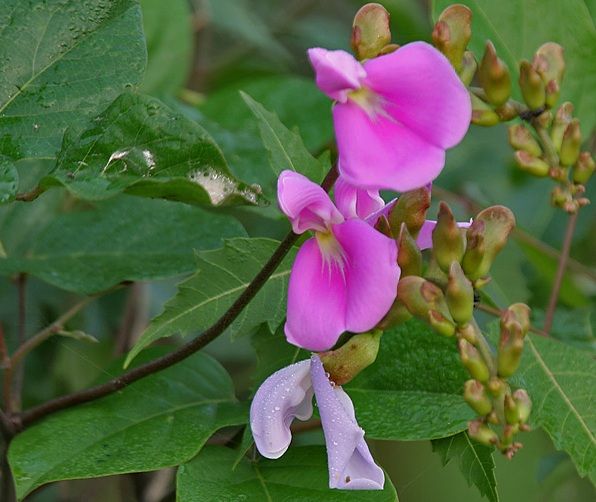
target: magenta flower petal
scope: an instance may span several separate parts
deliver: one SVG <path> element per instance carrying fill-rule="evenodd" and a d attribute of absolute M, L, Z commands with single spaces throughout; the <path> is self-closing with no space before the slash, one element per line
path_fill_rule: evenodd
<path fill-rule="evenodd" d="M 432 248 L 432 233 L 437 223 L 436 221 L 432 220 L 426 220 L 421 228 L 417 237 L 416 242 L 420 250 L 423 250 Z M 471 221 L 469 222 L 458 222 L 457 224 L 459 228 L 467 228 L 471 225 Z"/>
<path fill-rule="evenodd" d="M 430 144 L 445 149 L 452 147 L 461 141 L 469 126 L 471 118 L 471 102 L 468 92 L 446 57 L 433 47 L 425 42 L 415 42 L 403 46 L 393 53 L 369 60 L 364 65 L 367 75 L 364 85 L 382 97 L 385 104 L 384 108 L 395 120 L 414 132 Z"/>
<path fill-rule="evenodd" d="M 361 220 L 353 219 L 333 227 L 333 231 L 345 255 L 346 294 L 345 299 L 345 329 L 355 332 L 364 332 L 373 328 L 383 317 L 392 305 L 397 293 L 397 288 L 400 272 L 397 262 L 397 248 L 394 240 L 383 235 L 367 223 Z"/>
<path fill-rule="evenodd" d="M 333 346 L 339 337 L 346 329 L 346 296 L 347 292 L 344 275 L 345 271 L 335 262 L 325 262 L 318 244 L 316 238 L 311 238 L 304 243 L 300 249 L 293 265 L 289 281 L 288 292 L 287 320 L 285 326 L 285 333 L 289 343 L 314 351 L 321 351 L 326 350 Z"/>
<path fill-rule="evenodd" d="M 310 373 L 311 362 L 307 359 L 279 370 L 262 383 L 255 395 L 252 402 L 250 412 L 250 421 L 253 437 L 260 453 L 267 458 L 279 458 L 287 449 L 291 441 L 290 426 L 294 418 L 305 420 L 309 419 L 312 415 L 313 410 L 312 403 L 313 392 Z"/>
<path fill-rule="evenodd" d="M 318 185 L 299 173 L 289 170 L 283 170 L 278 179 L 278 200 L 280 208 L 289 218 L 295 233 L 302 233 L 308 230 L 326 231 L 330 224 L 343 222 L 343 218 L 325 191 Z"/>
<path fill-rule="evenodd" d="M 382 114 L 378 114 L 371 118 L 363 108 L 351 100 L 344 104 L 336 104 L 333 109 L 333 116 L 339 155 L 339 166 L 340 172 L 347 182 L 365 189 L 376 189 L 383 188 L 404 191 L 415 189 L 425 185 L 437 177 L 444 165 L 445 153 L 442 148 L 434 145 L 401 123 Z"/>
<path fill-rule="evenodd" d="M 384 207 L 385 203 L 379 194 L 378 190 L 368 190 L 357 187 L 348 183 L 340 176 L 334 185 L 334 197 L 336 205 L 339 210 L 345 218 L 356 218 L 365 219 L 375 212 Z"/>
<path fill-rule="evenodd" d="M 350 54 L 342 50 L 336 50 L 332 51 L 321 48 L 312 48 L 308 50 L 308 56 L 316 74 L 316 82 L 319 88 L 331 98 L 340 102 L 346 102 L 348 91 L 358 89 L 366 76 L 366 72 L 361 64 Z"/>
<path fill-rule="evenodd" d="M 330 488 L 382 490 L 384 483 L 384 474 L 381 468 L 375 464 L 364 438 L 364 431 L 359 426 L 355 418 L 353 406 L 349 397 L 340 387 L 332 387 L 325 373 L 322 363 L 317 356 L 313 355 L 311 359 L 311 376 L 324 432 L 328 456 L 329 484 Z"/>

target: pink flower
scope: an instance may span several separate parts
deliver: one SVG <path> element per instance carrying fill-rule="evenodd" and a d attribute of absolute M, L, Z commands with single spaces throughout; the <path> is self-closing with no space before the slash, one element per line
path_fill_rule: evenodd
<path fill-rule="evenodd" d="M 398 191 L 406 191 L 421 187 L 435 179 L 444 166 L 445 150 L 459 143 L 467 131 L 471 117 L 471 105 L 468 93 L 447 59 L 438 51 L 425 42 L 416 42 L 403 46 L 394 52 L 360 63 L 343 50 L 331 51 L 320 48 L 309 49 L 308 54 L 316 73 L 316 81 L 319 88 L 335 101 L 333 115 L 339 158 L 339 170 L 348 183 L 366 189 L 388 188 Z"/>
<path fill-rule="evenodd" d="M 396 296 L 397 284 L 400 273 L 397 263 L 397 249 L 395 241 L 386 237 L 360 218 L 366 211 L 380 204 L 380 199 L 372 203 L 370 193 L 340 184 L 336 194 L 336 200 L 343 213 L 336 207 L 322 188 L 296 172 L 286 170 L 281 173 L 278 182 L 278 200 L 281 208 L 291 221 L 294 232 L 301 233 L 311 229 L 315 235 L 303 243 L 296 257 L 289 280 L 287 316 L 285 334 L 290 343 L 314 351 L 323 351 L 332 347 L 344 331 L 364 332 L 373 328 L 389 310 Z"/>
<path fill-rule="evenodd" d="M 349 396 L 340 386 L 332 386 L 318 356 L 313 355 L 310 360 L 304 360 L 284 368 L 271 375 L 258 389 L 251 404 L 250 417 L 251 430 L 258 450 L 265 457 L 275 459 L 281 457 L 289 447 L 292 438 L 290 427 L 294 419 L 307 420 L 313 415 L 312 399 L 315 394 L 324 433 L 328 457 L 329 488 L 361 490 L 382 490 L 384 483 L 384 474 L 381 468 L 375 464 L 364 438 L 364 432 L 357 422 L 353 405 Z"/>

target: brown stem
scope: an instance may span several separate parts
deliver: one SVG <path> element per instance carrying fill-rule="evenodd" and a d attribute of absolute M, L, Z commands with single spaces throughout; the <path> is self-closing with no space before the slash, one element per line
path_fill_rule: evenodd
<path fill-rule="evenodd" d="M 573 236 L 577 221 L 578 213 L 576 212 L 569 215 L 560 257 L 547 308 L 545 318 L 545 323 L 543 329 L 547 336 L 551 328 L 562 282 L 569 257 Z"/>
<path fill-rule="evenodd" d="M 210 327 L 202 333 L 173 352 L 142 365 L 123 374 L 103 384 L 54 399 L 25 411 L 20 415 L 21 423 L 25 427 L 51 413 L 100 398 L 115 392 L 142 378 L 167 368 L 185 359 L 200 350 L 223 333 L 233 322 L 265 284 L 297 240 L 299 236 L 291 231 L 281 242 L 278 247 L 263 267 L 243 292 L 221 317 Z M 330 190 L 338 176 L 337 169 L 333 166 L 321 184 L 326 191 Z"/>
<path fill-rule="evenodd" d="M 30 191 L 18 194 L 15 196 L 15 200 L 19 201 L 30 202 L 34 200 L 40 196 L 43 192 L 44 190 L 42 189 L 38 186 L 37 186 L 31 190 Z"/>
<path fill-rule="evenodd" d="M 10 385 L 9 390 L 8 400 L 6 404 L 8 413 L 17 412 L 21 410 L 22 400 L 22 391 L 24 379 L 24 373 L 22 365 L 16 367 L 11 363 L 11 367 L 7 373 L 6 379 L 12 371 L 12 385 L 10 382 L 6 385 Z M 26 295 L 27 275 L 23 273 L 18 275 L 16 283 L 18 294 L 18 306 L 17 337 L 18 345 L 21 346 L 26 342 Z"/>

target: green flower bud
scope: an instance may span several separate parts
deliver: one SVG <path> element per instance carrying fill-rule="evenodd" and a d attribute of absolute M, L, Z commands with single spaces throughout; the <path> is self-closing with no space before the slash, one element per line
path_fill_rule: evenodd
<path fill-rule="evenodd" d="M 505 122 L 517 117 L 519 114 L 518 110 L 514 104 L 510 100 L 505 103 L 499 107 L 495 109 L 495 111 L 501 121 Z"/>
<path fill-rule="evenodd" d="M 511 305 L 502 313 L 500 321 L 501 329 L 505 329 L 510 330 L 514 322 L 517 323 L 519 326 L 523 335 L 525 336 L 531 327 L 530 318 L 531 309 L 526 304 L 520 303 L 516 303 Z"/>
<path fill-rule="evenodd" d="M 488 382 L 490 375 L 489 370 L 481 355 L 477 349 L 465 339 L 461 338 L 458 341 L 458 347 L 462 363 L 473 378 L 482 382 Z"/>
<path fill-rule="evenodd" d="M 536 124 L 544 129 L 548 129 L 551 125 L 553 120 L 553 115 L 551 111 L 550 110 L 546 110 L 538 116 L 535 120 L 536 120 Z"/>
<path fill-rule="evenodd" d="M 478 380 L 467 380 L 464 385 L 464 399 L 468 404 L 478 415 L 483 416 L 488 415 L 492 410 L 492 402 L 487 393 L 484 386 Z"/>
<path fill-rule="evenodd" d="M 402 223 L 398 240 L 398 256 L 397 261 L 401 271 L 401 277 L 412 275 L 420 276 L 422 272 L 422 255 L 415 241 L 410 234 L 405 223 Z"/>
<path fill-rule="evenodd" d="M 524 334 L 519 323 L 512 321 L 506 329 L 502 327 L 497 356 L 497 368 L 499 376 L 506 378 L 514 374 L 520 364 L 524 343 Z"/>
<path fill-rule="evenodd" d="M 467 7 L 460 4 L 456 4 L 448 7 L 441 13 L 432 33 L 432 38 L 435 46 L 448 58 L 455 69 L 459 73 L 462 69 L 462 62 L 465 50 L 471 37 L 471 27 L 472 11 Z"/>
<path fill-rule="evenodd" d="M 430 310 L 428 313 L 428 322 L 433 329 L 442 336 L 449 337 L 453 336 L 455 334 L 456 330 L 455 326 L 452 320 L 446 317 L 438 311 L 434 310 Z"/>
<path fill-rule="evenodd" d="M 412 316 L 403 303 L 398 299 L 396 299 L 389 311 L 376 327 L 377 329 L 386 330 L 393 326 L 398 325 L 412 318 Z"/>
<path fill-rule="evenodd" d="M 529 417 L 531 412 L 532 404 L 531 400 L 527 392 L 523 389 L 517 389 L 513 394 L 513 398 L 517 406 L 519 419 L 519 423 L 525 424 Z"/>
<path fill-rule="evenodd" d="M 484 445 L 489 446 L 495 445 L 498 441 L 498 437 L 496 433 L 487 425 L 479 421 L 471 421 L 468 426 L 468 434 L 471 438 Z"/>
<path fill-rule="evenodd" d="M 562 188 L 562 187 L 558 185 L 553 188 L 551 195 L 551 202 L 553 206 L 562 208 L 566 206 L 568 202 L 572 202 L 572 196 L 566 188 Z"/>
<path fill-rule="evenodd" d="M 522 170 L 534 176 L 541 177 L 549 176 L 550 168 L 549 164 L 540 158 L 534 156 L 526 151 L 520 151 L 522 150 L 514 152 L 514 158 L 518 167 Z"/>
<path fill-rule="evenodd" d="M 460 78 L 465 86 L 469 85 L 473 79 L 478 67 L 474 54 L 470 51 L 465 51 L 463 56 L 461 69 L 459 73 Z"/>
<path fill-rule="evenodd" d="M 595 162 L 593 158 L 590 153 L 586 151 L 587 152 L 581 152 L 575 165 L 574 164 L 572 175 L 574 183 L 579 184 L 585 185 L 589 180 L 593 173 L 595 169 Z"/>
<path fill-rule="evenodd" d="M 418 233 L 425 221 L 427 211 L 430 206 L 431 192 L 428 187 L 423 187 L 418 189 L 406 192 L 400 195 L 400 196 L 390 211 L 388 217 L 389 224 L 393 235 L 398 236 L 403 222 L 406 226 L 410 234 L 413 238 L 417 237 Z"/>
<path fill-rule="evenodd" d="M 560 94 L 560 86 L 558 82 L 553 80 L 546 84 L 545 89 L 545 103 L 548 108 L 553 108 L 556 104 L 559 98 Z"/>
<path fill-rule="evenodd" d="M 430 281 L 436 284 L 440 287 L 444 289 L 447 285 L 448 277 L 441 269 L 432 255 L 424 273 L 424 277 Z"/>
<path fill-rule="evenodd" d="M 492 42 L 487 41 L 483 58 L 478 69 L 478 75 L 480 83 L 485 92 L 489 103 L 495 106 L 499 106 L 505 103 L 509 98 L 511 94 L 511 81 L 509 71 L 504 62 L 496 56 L 496 51 Z"/>
<path fill-rule="evenodd" d="M 377 3 L 369 3 L 361 7 L 356 14 L 353 23 L 351 42 L 352 49 L 359 60 L 373 58 L 379 55 L 385 46 L 391 42 L 391 35 L 389 21 L 389 13 L 383 6 Z"/>
<path fill-rule="evenodd" d="M 563 166 L 572 166 L 578 159 L 580 151 L 582 138 L 581 133 L 579 119 L 573 119 L 566 128 L 563 135 L 559 155 L 560 161 Z"/>
<path fill-rule="evenodd" d="M 471 122 L 476 125 L 488 127 L 498 124 L 500 121 L 498 114 L 494 110 L 478 97 L 474 94 L 470 93 L 472 105 L 472 113 Z"/>
<path fill-rule="evenodd" d="M 560 106 L 555 115 L 551 131 L 551 139 L 558 153 L 560 150 L 564 133 L 567 127 L 572 120 L 573 106 L 570 102 L 565 102 Z"/>
<path fill-rule="evenodd" d="M 440 201 L 437 223 L 432 233 L 433 251 L 433 255 L 437 263 L 442 270 L 447 273 L 453 261 L 460 262 L 463 256 L 465 249 L 465 244 L 463 235 L 449 207 L 445 202 Z"/>
<path fill-rule="evenodd" d="M 517 124 L 509 126 L 508 135 L 510 145 L 512 146 L 514 150 L 519 150 L 524 151 L 535 157 L 539 157 L 542 153 L 542 149 L 528 128 L 523 124 Z"/>
<path fill-rule="evenodd" d="M 546 86 L 546 106 L 553 107 L 556 103 L 559 97 L 561 84 L 565 70 L 564 51 L 561 46 L 553 42 L 549 42 L 541 46 L 536 53 L 533 62 L 533 66 Z"/>
<path fill-rule="evenodd" d="M 469 322 L 473 315 L 474 301 L 474 290 L 472 284 L 466 277 L 460 265 L 457 261 L 453 261 L 450 268 L 448 282 L 446 292 L 446 299 L 449 310 L 453 318 L 458 325 L 464 325 Z"/>
<path fill-rule="evenodd" d="M 505 245 L 509 236 L 515 225 L 515 217 L 509 209 L 503 206 L 492 206 L 480 212 L 467 230 L 467 245 L 462 264 L 463 269 L 469 279 L 474 282 L 487 275 L 496 256 Z"/>
<path fill-rule="evenodd" d="M 329 374 L 332 381 L 339 385 L 343 385 L 351 380 L 363 370 L 375 361 L 378 353 L 381 336 L 383 332 L 380 330 L 375 330 L 371 332 L 355 335 L 346 343 L 341 347 L 335 350 L 321 353 L 319 355 L 325 369 Z"/>
<path fill-rule="evenodd" d="M 412 276 L 408 276 L 400 279 L 398 285 L 397 296 L 411 314 L 422 319 L 426 319 L 430 308 L 429 302 L 422 294 L 421 290 L 422 286 L 426 281 L 422 277 Z"/>
<path fill-rule="evenodd" d="M 508 424 L 517 424 L 519 421 L 519 411 L 517 405 L 515 401 L 511 395 L 507 394 L 504 398 L 504 413 L 505 419 Z"/>
<path fill-rule="evenodd" d="M 524 60 L 520 62 L 519 73 L 519 84 L 523 98 L 529 108 L 533 110 L 541 108 L 545 103 L 546 97 L 545 84 L 538 73 L 529 62 Z"/>

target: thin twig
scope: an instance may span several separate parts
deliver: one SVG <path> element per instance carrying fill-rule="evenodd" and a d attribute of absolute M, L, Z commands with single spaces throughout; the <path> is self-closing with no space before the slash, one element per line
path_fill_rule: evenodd
<path fill-rule="evenodd" d="M 17 336 L 18 346 L 23 345 L 26 341 L 26 297 L 27 275 L 23 273 L 18 275 L 16 282 L 17 286 L 17 308 L 18 312 L 17 329 Z M 8 413 L 18 412 L 21 411 L 22 399 L 22 391 L 24 379 L 24 372 L 22 366 L 16 367 L 11 363 L 11 367 L 7 374 L 12 373 L 12 383 L 8 390 L 9 390 L 8 402 L 6 404 Z"/>
<path fill-rule="evenodd" d="M 487 313 L 496 317 L 501 317 L 503 311 L 485 304 L 480 303 L 475 305 L 477 309 Z M 533 326 L 530 326 L 529 331 L 541 336 L 549 336 L 545 332 Z"/>
<path fill-rule="evenodd" d="M 18 194 L 15 196 L 15 200 L 19 201 L 30 202 L 38 198 L 44 191 L 43 189 L 42 189 L 38 186 L 37 186 L 31 190 L 30 191 Z"/>
<path fill-rule="evenodd" d="M 578 216 L 578 211 L 569 215 L 560 257 L 556 274 L 553 284 L 545 316 L 544 332 L 548 335 L 552 326 L 555 311 L 565 271 L 569 257 L 572 242 Z"/>
<path fill-rule="evenodd" d="M 59 397 L 27 410 L 20 415 L 21 422 L 24 427 L 54 412 L 103 397 L 119 390 L 138 380 L 167 368 L 185 359 L 200 350 L 223 333 L 233 322 L 265 284 L 297 240 L 299 236 L 291 231 L 281 242 L 267 262 L 242 293 L 221 317 L 209 328 L 202 333 L 173 352 L 142 365 L 123 374 L 103 384 L 74 393 Z M 332 167 L 321 185 L 327 192 L 333 185 L 338 175 L 336 167 Z"/>

